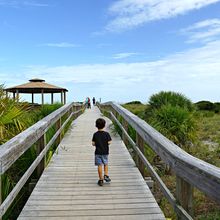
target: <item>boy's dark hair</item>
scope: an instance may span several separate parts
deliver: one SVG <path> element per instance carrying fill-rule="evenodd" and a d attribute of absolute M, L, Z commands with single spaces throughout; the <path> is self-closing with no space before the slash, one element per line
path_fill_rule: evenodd
<path fill-rule="evenodd" d="M 105 127 L 106 121 L 102 118 L 98 118 L 96 121 L 96 127 L 99 129 L 103 129 Z"/>

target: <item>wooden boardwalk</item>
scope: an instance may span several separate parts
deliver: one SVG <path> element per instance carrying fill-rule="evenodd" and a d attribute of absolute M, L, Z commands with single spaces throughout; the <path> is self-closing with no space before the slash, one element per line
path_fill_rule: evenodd
<path fill-rule="evenodd" d="M 154 219 L 161 220 L 165 218 L 149 189 L 135 165 L 124 144 L 119 136 L 111 134 L 113 140 L 110 147 L 109 166 L 109 174 L 112 182 L 101 187 L 97 185 L 98 176 L 97 169 L 94 165 L 94 148 L 91 144 L 92 135 L 96 130 L 95 126 L 95 121 L 101 114 L 97 108 L 93 108 L 85 111 L 85 113 L 72 123 L 71 127 L 65 136 L 60 145 L 57 152 L 53 157 L 49 165 L 45 170 L 20 215 L 19 220 L 33 220 L 37 219 L 42 220 L 46 220 L 57 219 L 61 220 L 78 219 L 83 220 L 92 219 L 96 220 L 103 219 L 118 219 L 139 220 L 143 219 L 147 220 Z M 109 126 L 111 122 L 106 118 L 107 123 L 106 130 L 110 131 Z"/>

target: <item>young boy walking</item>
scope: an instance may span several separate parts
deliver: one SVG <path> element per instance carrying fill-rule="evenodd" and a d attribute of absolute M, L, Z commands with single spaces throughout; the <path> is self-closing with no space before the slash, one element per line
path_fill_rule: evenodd
<path fill-rule="evenodd" d="M 104 131 L 104 129 L 106 122 L 104 119 L 100 118 L 96 120 L 96 126 L 98 130 L 98 131 L 93 134 L 92 143 L 93 146 L 95 146 L 95 165 L 98 166 L 98 171 L 99 179 L 98 184 L 99 186 L 103 186 L 103 180 L 107 181 L 105 182 L 110 182 L 111 180 L 108 175 L 108 164 L 109 146 L 112 140 L 110 135 L 108 132 Z M 102 173 L 102 168 L 104 164 L 104 179 Z"/>

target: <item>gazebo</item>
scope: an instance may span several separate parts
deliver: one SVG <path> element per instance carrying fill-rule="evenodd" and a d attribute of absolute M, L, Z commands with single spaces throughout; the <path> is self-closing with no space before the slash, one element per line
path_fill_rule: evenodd
<path fill-rule="evenodd" d="M 66 92 L 68 92 L 68 90 L 64 88 L 58 87 L 44 82 L 46 81 L 42 79 L 32 79 L 28 81 L 30 82 L 24 84 L 13 87 L 7 88 L 5 89 L 6 93 L 7 96 L 9 92 L 13 93 L 13 98 L 19 100 L 19 94 L 21 93 L 32 94 L 32 103 L 34 103 L 34 94 L 41 94 L 42 104 L 43 106 L 44 102 L 44 94 L 52 93 L 51 94 L 51 104 L 55 103 L 54 102 L 54 93 L 61 93 L 61 102 L 62 104 L 66 104 Z"/>

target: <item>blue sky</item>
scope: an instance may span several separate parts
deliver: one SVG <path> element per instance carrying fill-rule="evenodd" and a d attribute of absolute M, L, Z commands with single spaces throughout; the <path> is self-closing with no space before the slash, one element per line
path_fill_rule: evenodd
<path fill-rule="evenodd" d="M 100 98 L 104 101 L 113 100 L 119 102 L 125 102 L 135 100 L 147 102 L 151 95 L 160 91 L 174 91 L 182 93 L 195 102 L 201 100 L 220 101 L 219 93 L 220 73 L 220 0 L 117 0 L 113 1 L 93 0 L 0 0 L 0 83 L 8 87 L 25 83 L 32 78 L 41 78 L 52 84 L 65 87 L 69 90 L 67 97 L 68 101 L 84 100 L 86 96 Z M 25 95 L 21 98 L 29 100 L 30 96 Z M 45 100 L 50 100 L 48 95 Z"/>

